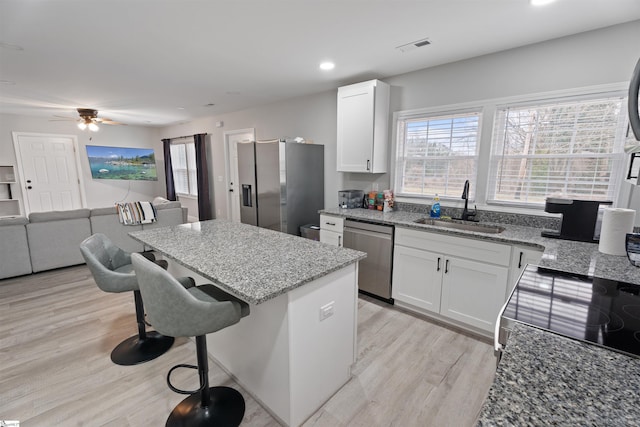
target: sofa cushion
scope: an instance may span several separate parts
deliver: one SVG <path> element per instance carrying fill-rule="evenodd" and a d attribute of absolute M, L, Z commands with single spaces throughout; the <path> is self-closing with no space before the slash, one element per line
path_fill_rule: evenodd
<path fill-rule="evenodd" d="M 60 212 L 50 212 L 52 218 L 57 218 L 57 220 L 43 220 L 45 212 L 38 215 L 38 219 L 43 221 L 31 222 L 26 225 L 29 250 L 33 272 L 37 272 L 62 267 L 85 263 L 79 249 L 80 243 L 91 235 L 91 228 L 88 216 L 89 210 L 85 209 L 87 217 L 78 217 L 64 220 Z"/>
<path fill-rule="evenodd" d="M 29 250 L 26 229 L 27 218 L 22 217 L 12 218 L 0 219 L 0 279 L 28 274 L 32 272 L 29 254 Z"/>
<path fill-rule="evenodd" d="M 8 226 L 23 225 L 23 226 L 29 222 L 28 218 L 24 217 L 9 217 L 5 218 L 0 218 L 0 227 L 3 226 Z"/>
<path fill-rule="evenodd" d="M 46 222 L 64 220 L 79 218 L 89 218 L 90 214 L 90 209 L 82 208 L 84 209 L 79 209 L 63 211 L 35 212 L 29 215 L 29 222 L 32 223 Z"/>
<path fill-rule="evenodd" d="M 142 230 L 142 225 L 124 225 L 119 222 L 119 217 L 117 211 L 115 207 L 99 208 L 91 209 L 90 221 L 92 234 L 101 233 L 107 236 L 115 245 L 128 252 L 140 252 L 144 250 L 144 246 L 139 242 L 131 238 L 127 233 Z"/>

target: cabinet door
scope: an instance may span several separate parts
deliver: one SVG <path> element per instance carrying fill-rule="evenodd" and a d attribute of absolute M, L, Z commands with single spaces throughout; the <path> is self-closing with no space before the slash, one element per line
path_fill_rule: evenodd
<path fill-rule="evenodd" d="M 326 230 L 322 229 L 320 231 L 320 242 L 329 244 L 334 246 L 343 247 L 343 235 L 344 234 Z"/>
<path fill-rule="evenodd" d="M 394 249 L 394 256 L 392 290 L 392 298 L 432 312 L 439 313 L 440 307 L 442 274 L 444 261 L 443 255 L 396 245 Z"/>
<path fill-rule="evenodd" d="M 535 265 L 539 263 L 542 257 L 543 252 L 538 250 L 515 246 L 513 247 L 509 281 L 505 296 L 505 302 L 513 289 L 522 271 L 526 266 L 527 264 L 531 264 Z"/>
<path fill-rule="evenodd" d="M 492 332 L 498 314 L 503 302 L 508 276 L 509 268 L 498 266 L 452 257 L 447 257 L 444 263 L 444 271 L 442 283 L 441 314 L 448 317 L 487 331 Z"/>
<path fill-rule="evenodd" d="M 344 172 L 371 172 L 371 167 L 374 133 L 374 102 L 375 88 L 371 85 L 356 85 L 352 87 L 340 88 L 338 94 L 337 117 L 337 170 Z"/>

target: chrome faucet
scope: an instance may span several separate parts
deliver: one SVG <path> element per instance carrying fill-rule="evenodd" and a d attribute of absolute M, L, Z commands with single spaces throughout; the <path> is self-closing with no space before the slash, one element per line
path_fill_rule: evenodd
<path fill-rule="evenodd" d="M 467 179 L 464 184 L 463 192 L 462 197 L 465 201 L 464 207 L 461 219 L 465 221 L 477 221 L 475 217 L 477 213 L 477 205 L 473 211 L 469 211 L 468 208 L 469 182 Z"/>

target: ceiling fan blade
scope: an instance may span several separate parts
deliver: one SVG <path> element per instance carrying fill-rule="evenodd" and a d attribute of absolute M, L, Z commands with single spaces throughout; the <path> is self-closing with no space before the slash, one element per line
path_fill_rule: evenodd
<path fill-rule="evenodd" d="M 124 125 L 126 124 L 122 123 L 106 118 L 99 118 L 95 120 L 98 121 L 101 123 L 109 125 Z"/>
<path fill-rule="evenodd" d="M 76 118 L 64 116 L 53 115 L 54 118 L 49 120 L 50 121 L 61 121 L 65 120 L 72 121 L 77 121 L 78 119 Z"/>

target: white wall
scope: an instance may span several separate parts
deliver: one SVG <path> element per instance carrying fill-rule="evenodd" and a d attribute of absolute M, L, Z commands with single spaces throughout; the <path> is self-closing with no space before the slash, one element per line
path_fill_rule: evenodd
<path fill-rule="evenodd" d="M 629 23 L 519 48 L 383 79 L 391 85 L 390 121 L 393 112 L 398 111 L 560 90 L 607 84 L 628 82 L 639 53 L 637 42 L 640 38 L 640 20 Z M 286 136 L 303 136 L 325 145 L 325 207 L 337 206 L 337 190 L 351 188 L 369 190 L 374 183 L 381 189 L 391 187 L 389 174 L 369 174 L 336 173 L 336 90 L 315 95 L 285 101 L 244 111 L 201 119 L 188 124 L 164 128 L 160 132 L 162 138 L 206 132 L 211 134 L 211 149 L 213 169 L 210 173 L 215 190 L 216 217 L 226 217 L 226 186 L 217 179 L 225 176 L 223 141 L 223 131 L 254 127 L 258 140 Z M 635 188 L 634 203 L 640 203 L 640 190 Z M 223 128 L 215 128 L 216 121 L 224 121 Z"/>
<path fill-rule="evenodd" d="M 214 198 L 214 217 L 219 218 L 227 218 L 227 203 L 228 189 L 225 181 L 224 132 L 255 127 L 256 139 L 269 139 L 300 136 L 312 140 L 317 144 L 325 146 L 325 206 L 337 206 L 337 191 L 342 188 L 341 175 L 336 172 L 336 123 L 337 111 L 336 90 L 299 98 L 292 99 L 274 104 L 254 108 L 234 113 L 196 120 L 186 124 L 171 126 L 160 130 L 160 138 L 171 138 L 199 133 L 208 133 L 208 150 L 210 182 L 213 186 Z M 218 121 L 224 122 L 222 128 L 215 127 Z"/>
<path fill-rule="evenodd" d="M 639 53 L 637 43 L 640 38 L 640 20 L 629 23 L 458 62 L 383 79 L 392 85 L 390 116 L 396 111 L 569 89 L 598 85 L 628 82 Z M 138 127 L 102 127 L 99 133 L 91 134 L 78 131 L 74 124 L 20 116 L 0 115 L 0 163 L 16 164 L 10 131 L 46 132 L 78 135 L 82 149 L 92 135 L 94 144 L 149 147 L 155 148 L 160 180 L 156 183 L 132 182 L 128 200 L 143 199 L 165 194 L 162 152 L 160 139 L 203 133 L 209 133 L 207 141 L 214 217 L 226 217 L 228 190 L 225 182 L 224 131 L 255 127 L 257 139 L 302 136 L 325 146 L 325 207 L 337 206 L 337 190 L 351 188 L 369 190 L 375 182 L 379 189 L 391 187 L 389 174 L 369 174 L 336 173 L 336 90 L 227 114 L 214 115 L 185 124 L 153 129 Z M 126 194 L 128 182 L 101 183 L 91 180 L 85 158 L 83 170 L 90 206 L 107 206 L 120 199 Z M 640 189 L 635 188 L 631 203 L 640 204 Z M 223 121 L 223 127 L 215 127 L 218 121 Z M 623 186 L 625 192 L 630 186 Z"/>
<path fill-rule="evenodd" d="M 98 132 L 79 131 L 74 121 L 68 122 L 51 121 L 47 118 L 0 114 L 0 164 L 12 165 L 18 168 L 12 137 L 12 132 L 30 132 L 54 134 L 76 135 L 78 139 L 78 144 L 82 178 L 85 186 L 86 202 L 88 208 L 112 206 L 115 202 L 124 201 L 151 200 L 157 196 L 166 196 L 165 187 L 163 154 L 161 141 L 157 137 L 157 129 L 134 126 L 112 126 L 102 125 Z M 109 146 L 151 148 L 155 149 L 156 163 L 158 170 L 158 181 L 126 181 L 92 180 L 86 153 L 85 145 L 104 145 Z M 13 197 L 22 200 L 22 192 L 16 192 Z M 22 189 L 23 185 L 13 187 Z"/>

